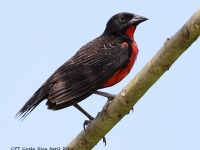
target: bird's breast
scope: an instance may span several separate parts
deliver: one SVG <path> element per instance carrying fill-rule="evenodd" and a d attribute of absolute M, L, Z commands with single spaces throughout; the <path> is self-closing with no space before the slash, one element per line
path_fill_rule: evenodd
<path fill-rule="evenodd" d="M 104 88 L 107 87 L 117 84 L 119 82 L 127 76 L 132 68 L 134 64 L 138 54 L 138 48 L 136 43 L 135 42 L 134 40 L 131 45 L 131 55 L 129 59 L 129 62 L 122 68 L 121 68 L 104 83 L 102 87 Z"/>

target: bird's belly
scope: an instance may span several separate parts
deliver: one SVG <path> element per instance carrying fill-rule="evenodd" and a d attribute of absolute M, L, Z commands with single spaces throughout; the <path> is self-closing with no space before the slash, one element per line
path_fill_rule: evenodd
<path fill-rule="evenodd" d="M 109 77 L 109 81 L 108 79 L 103 85 L 103 88 L 111 86 L 116 84 L 122 80 L 123 78 L 127 76 L 130 71 L 132 67 L 128 67 L 130 68 L 125 68 L 118 70 L 110 79 Z"/>
<path fill-rule="evenodd" d="M 132 47 L 132 54 L 129 60 L 129 62 L 125 67 L 121 68 L 105 82 L 102 86 L 102 88 L 108 87 L 116 84 L 126 77 L 128 75 L 134 64 L 138 53 L 138 49 L 136 44 L 135 42 L 131 45 Z"/>

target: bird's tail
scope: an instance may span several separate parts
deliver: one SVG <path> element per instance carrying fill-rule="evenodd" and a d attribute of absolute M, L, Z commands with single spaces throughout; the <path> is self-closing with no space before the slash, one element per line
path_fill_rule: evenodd
<path fill-rule="evenodd" d="M 15 116 L 15 118 L 19 118 L 19 120 L 23 120 L 36 108 L 38 104 L 48 97 L 49 90 L 52 86 L 53 85 L 49 86 L 51 85 L 47 86 L 43 86 L 36 91 L 35 93 L 25 104 L 19 111 Z"/>

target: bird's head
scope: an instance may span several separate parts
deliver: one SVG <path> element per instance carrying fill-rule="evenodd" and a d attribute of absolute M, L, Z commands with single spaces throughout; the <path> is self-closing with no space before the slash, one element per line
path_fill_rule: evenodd
<path fill-rule="evenodd" d="M 133 35 L 137 25 L 147 20 L 149 20 L 145 17 L 134 14 L 126 12 L 121 12 L 123 13 L 119 13 L 111 17 L 107 23 L 106 28 L 103 34 L 106 35 L 126 35 L 130 37 L 131 38 L 133 38 Z"/>

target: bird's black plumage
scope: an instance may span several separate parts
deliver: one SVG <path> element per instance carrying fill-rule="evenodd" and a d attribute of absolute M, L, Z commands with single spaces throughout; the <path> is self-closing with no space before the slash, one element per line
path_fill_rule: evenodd
<path fill-rule="evenodd" d="M 88 43 L 84 46 L 70 59 L 55 71 L 47 80 L 24 105 L 17 114 L 17 116 L 21 116 L 21 118 L 25 118 L 41 101 L 47 99 L 47 103 L 48 109 L 57 110 L 67 107 L 72 105 L 72 102 L 77 103 L 89 96 L 102 87 L 103 83 L 105 82 L 114 74 L 121 68 L 125 67 L 128 62 L 131 55 L 135 55 L 131 50 L 131 45 L 132 39 L 125 34 L 126 29 L 130 20 L 135 16 L 129 13 L 121 13 L 112 17 L 108 22 L 105 30 L 103 34 L 97 38 Z M 123 45 L 124 42 L 128 43 L 128 47 Z M 122 20 L 121 16 L 125 17 L 126 21 Z"/>

